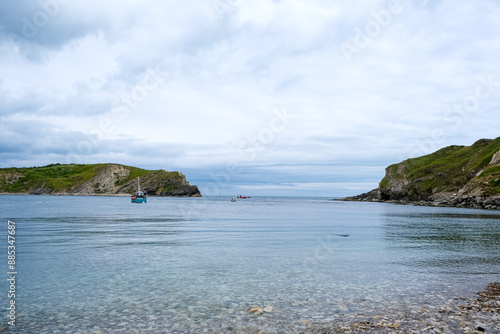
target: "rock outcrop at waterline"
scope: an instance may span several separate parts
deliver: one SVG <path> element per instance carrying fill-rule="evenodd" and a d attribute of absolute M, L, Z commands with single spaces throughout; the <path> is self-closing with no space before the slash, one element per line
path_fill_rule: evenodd
<path fill-rule="evenodd" d="M 134 167 L 111 163 L 107 164 L 81 165 L 73 164 L 67 165 L 55 164 L 42 167 L 22 168 L 8 168 L 0 169 L 0 193 L 6 194 L 11 193 L 21 194 L 54 195 L 106 195 L 131 194 L 136 192 L 137 182 L 137 177 L 140 177 L 141 185 L 141 190 L 150 195 L 161 196 L 188 197 L 202 197 L 196 185 L 190 185 L 185 176 L 179 172 L 170 172 L 163 170 L 146 170 Z"/>
<path fill-rule="evenodd" d="M 375 201 L 435 206 L 445 206 L 490 209 L 500 209 L 500 137 L 494 140 L 482 139 L 470 146 L 450 146 L 428 155 L 413 159 L 409 159 L 387 167 L 385 176 L 380 183 L 378 188 L 366 193 L 357 196 L 344 198 L 348 201 Z"/>

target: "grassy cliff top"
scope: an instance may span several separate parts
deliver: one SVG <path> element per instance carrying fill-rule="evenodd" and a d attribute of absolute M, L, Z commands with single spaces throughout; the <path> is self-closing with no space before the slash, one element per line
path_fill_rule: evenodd
<path fill-rule="evenodd" d="M 43 183 L 44 187 L 52 188 L 55 192 L 66 192 L 76 185 L 82 184 L 98 174 L 107 166 L 112 164 L 52 164 L 42 167 L 27 167 L 19 168 L 13 167 L 0 169 L 0 191 L 10 193 L 25 192 L 29 189 L 40 187 Z M 142 177 L 159 172 L 160 170 L 147 170 L 130 166 L 121 165 L 131 172 L 125 179 L 120 180 L 120 183 L 124 184 L 138 177 Z M 176 172 L 169 172 L 173 176 L 179 174 Z"/>
<path fill-rule="evenodd" d="M 450 146 L 439 150 L 431 154 L 416 158 L 409 159 L 397 164 L 389 166 L 386 170 L 386 175 L 380 184 L 380 189 L 387 189 L 391 188 L 392 184 L 391 180 L 402 178 L 412 181 L 418 181 L 418 186 L 419 190 L 433 189 L 436 191 L 456 191 L 472 180 L 476 181 L 478 186 L 488 188 L 488 193 L 494 194 L 499 192 L 500 166 L 497 164 L 489 165 L 495 153 L 500 150 L 500 137 L 493 140 L 487 139 L 483 139 L 479 140 L 470 146 Z"/>

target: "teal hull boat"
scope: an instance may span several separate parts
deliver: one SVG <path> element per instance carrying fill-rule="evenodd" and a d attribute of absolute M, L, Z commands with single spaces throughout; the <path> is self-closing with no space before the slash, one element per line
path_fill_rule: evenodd
<path fill-rule="evenodd" d="M 131 197 L 131 202 L 134 203 L 147 203 L 147 200 L 146 193 L 142 192 L 140 188 L 140 180 L 138 177 L 138 185 L 137 192 L 133 195 Z"/>
<path fill-rule="evenodd" d="M 131 200 L 132 203 L 147 203 L 147 197 L 141 197 L 137 195 L 132 195 Z"/>

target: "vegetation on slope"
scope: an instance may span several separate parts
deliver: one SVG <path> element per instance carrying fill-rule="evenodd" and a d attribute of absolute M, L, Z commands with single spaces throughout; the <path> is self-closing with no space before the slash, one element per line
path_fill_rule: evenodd
<path fill-rule="evenodd" d="M 456 192 L 463 188 L 471 180 L 476 187 L 482 187 L 484 195 L 494 195 L 500 193 L 500 166 L 496 165 L 488 166 L 494 154 L 500 151 L 500 137 L 493 140 L 482 139 L 470 146 L 450 146 L 428 155 L 406 160 L 401 163 L 388 166 L 386 175 L 380 184 L 380 191 L 389 191 L 394 185 L 395 181 L 403 179 L 413 182 L 412 191 L 422 194 L 431 194 L 439 192 Z"/>
<path fill-rule="evenodd" d="M 41 167 L 17 168 L 6 168 L 0 169 L 0 192 L 7 193 L 47 193 L 56 194 L 88 192 L 88 184 L 91 183 L 92 193 L 99 194 L 118 191 L 122 193 L 129 193 L 135 191 L 134 180 L 141 176 L 141 186 L 153 194 L 160 195 L 188 187 L 196 187 L 187 185 L 184 176 L 178 172 L 169 172 L 161 170 L 147 170 L 136 167 L 112 164 L 53 164 Z M 114 178 L 110 178 L 110 172 L 108 166 L 115 166 L 120 171 L 120 175 L 114 173 Z M 112 180 L 112 187 L 103 185 L 103 178 Z M 129 170 L 122 174 L 123 169 Z M 98 180 L 94 179 L 99 175 Z"/>
<path fill-rule="evenodd" d="M 94 176 L 107 165 L 105 164 L 91 164 L 87 165 L 81 164 L 72 164 L 68 165 L 56 164 L 53 164 L 41 167 L 17 168 L 6 168 L 0 169 L 0 173 L 6 176 L 0 179 L 0 191 L 5 192 L 25 192 L 30 189 L 44 187 L 52 188 L 56 191 L 65 192 L 69 191 L 74 185 L 81 184 Z M 21 177 L 17 179 L 16 175 Z"/>

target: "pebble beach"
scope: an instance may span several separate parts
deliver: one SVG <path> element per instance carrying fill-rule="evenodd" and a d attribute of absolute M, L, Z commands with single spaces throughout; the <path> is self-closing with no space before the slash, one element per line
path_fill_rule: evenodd
<path fill-rule="evenodd" d="M 500 333 L 500 283 L 496 282 L 488 285 L 485 291 L 477 292 L 477 298 L 470 298 L 456 297 L 448 301 L 439 307 L 433 306 L 414 306 L 412 310 L 408 310 L 404 312 L 398 312 L 388 315 L 381 315 L 369 314 L 353 316 L 350 320 L 341 325 L 324 325 L 318 324 L 318 328 L 311 328 L 310 333 L 320 334 L 341 333 L 434 333 Z M 311 327 L 315 326 L 311 323 Z"/>
<path fill-rule="evenodd" d="M 284 310 L 268 305 L 253 305 L 246 310 L 226 308 L 214 308 L 211 313 L 219 315 L 210 316 L 194 305 L 183 314 L 166 306 L 162 312 L 152 312 L 148 315 L 139 316 L 136 310 L 108 311 L 102 310 L 100 319 L 96 316 L 90 317 L 84 314 L 65 314 L 58 318 L 32 319 L 26 315 L 20 314 L 20 328 L 23 333 L 58 333 L 90 333 L 94 334 L 117 333 L 129 334 L 184 333 L 234 333 L 265 334 L 280 333 L 287 334 L 380 333 L 448 333 L 452 334 L 463 333 L 500 333 L 500 283 L 490 283 L 485 290 L 477 293 L 473 298 L 456 297 L 448 300 L 440 305 L 405 305 L 399 310 L 368 310 L 358 313 L 327 312 L 322 316 L 300 318 L 300 311 L 292 322 Z M 60 326 L 54 326 L 54 322 L 60 322 Z M 291 305 L 302 308 L 306 305 Z M 1 332 L 11 332 L 3 328 Z M 82 328 L 81 323 L 89 324 Z"/>

